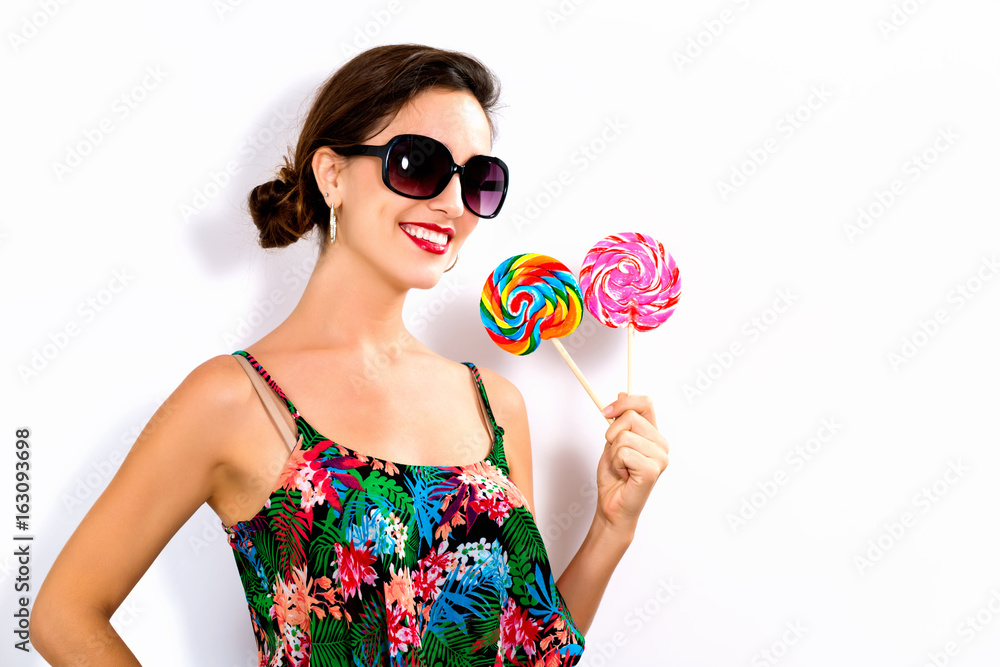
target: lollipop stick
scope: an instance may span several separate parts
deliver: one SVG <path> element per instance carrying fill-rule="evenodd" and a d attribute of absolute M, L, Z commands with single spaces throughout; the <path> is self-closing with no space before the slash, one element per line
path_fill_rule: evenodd
<path fill-rule="evenodd" d="M 589 383 L 587 382 L 582 373 L 563 346 L 556 337 L 551 339 L 551 341 L 556 347 L 560 354 L 569 366 L 577 378 L 599 409 L 603 411 L 604 406 Z M 613 423 L 612 419 L 605 417 L 609 424 Z"/>
<path fill-rule="evenodd" d="M 631 395 L 633 386 L 632 381 L 633 355 L 634 332 L 635 332 L 634 324 L 630 322 L 628 325 L 627 368 L 627 393 Z"/>

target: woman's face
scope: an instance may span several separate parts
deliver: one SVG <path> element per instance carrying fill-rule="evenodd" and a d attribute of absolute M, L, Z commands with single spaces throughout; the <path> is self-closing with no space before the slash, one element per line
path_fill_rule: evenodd
<path fill-rule="evenodd" d="M 314 169 L 321 192 L 328 192 L 327 204 L 337 203 L 337 233 L 335 245 L 326 249 L 336 254 L 339 245 L 361 256 L 402 288 L 426 289 L 435 285 L 443 273 L 454 261 L 463 243 L 476 227 L 479 218 L 464 207 L 458 174 L 454 174 L 445 189 L 436 197 L 423 200 L 410 199 L 389 190 L 381 179 L 381 159 L 370 156 L 358 156 L 347 159 L 334 154 L 328 148 L 314 158 Z M 478 101 L 468 92 L 428 88 L 404 106 L 386 128 L 362 143 L 381 146 L 399 134 L 418 134 L 437 139 L 448 148 L 457 164 L 461 165 L 476 154 L 490 155 L 491 138 L 488 120 Z M 405 230 L 410 223 L 437 225 L 448 235 L 443 254 L 435 252 Z"/>

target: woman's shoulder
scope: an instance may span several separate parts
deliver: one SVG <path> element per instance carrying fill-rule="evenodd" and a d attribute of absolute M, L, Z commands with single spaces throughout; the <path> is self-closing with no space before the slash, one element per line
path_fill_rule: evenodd
<path fill-rule="evenodd" d="M 523 395 L 513 382 L 498 372 L 490 368 L 474 364 L 477 370 L 489 400 L 491 409 L 498 424 L 502 425 L 526 420 L 526 410 Z"/>
<path fill-rule="evenodd" d="M 493 396 L 502 397 L 508 397 L 513 394 L 521 394 L 513 382 L 493 369 L 472 362 L 476 369 L 491 398 L 491 404 Z"/>
<path fill-rule="evenodd" d="M 190 370 L 170 396 L 169 401 L 184 418 L 203 425 L 208 433 L 212 435 L 215 443 L 222 445 L 238 432 L 241 415 L 246 415 L 246 408 L 254 393 L 254 387 L 233 354 L 219 354 L 205 360 Z"/>
<path fill-rule="evenodd" d="M 247 380 L 246 374 L 239 364 L 235 354 L 220 354 L 209 358 L 194 367 L 183 380 L 178 388 L 188 393 L 199 402 L 218 407 L 234 406 L 244 401 L 254 387 Z"/>

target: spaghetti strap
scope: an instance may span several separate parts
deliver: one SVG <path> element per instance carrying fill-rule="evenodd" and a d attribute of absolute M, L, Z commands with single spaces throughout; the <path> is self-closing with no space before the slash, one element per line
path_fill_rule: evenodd
<path fill-rule="evenodd" d="M 494 443 L 501 438 L 505 430 L 496 423 L 492 410 L 490 406 L 487 394 L 477 367 L 471 362 L 461 362 L 472 370 L 477 386 L 478 390 L 483 402 L 494 436 Z"/>
<path fill-rule="evenodd" d="M 244 350 L 239 350 L 232 353 L 234 355 L 239 355 L 245 357 L 250 364 L 263 378 L 271 389 L 282 399 L 294 419 L 298 421 L 300 417 L 297 409 L 287 397 L 281 388 L 271 378 L 269 374 L 251 354 Z"/>
<path fill-rule="evenodd" d="M 250 379 L 257 394 L 289 450 L 293 452 L 299 442 L 294 432 L 296 430 L 289 426 L 281 414 L 283 406 L 277 394 L 269 388 L 259 373 L 243 355 L 231 355 L 237 359 Z"/>

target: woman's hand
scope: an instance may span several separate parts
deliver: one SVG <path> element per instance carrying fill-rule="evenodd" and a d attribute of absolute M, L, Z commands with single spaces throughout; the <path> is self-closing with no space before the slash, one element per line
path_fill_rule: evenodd
<path fill-rule="evenodd" d="M 631 395 L 621 392 L 617 399 L 606 407 L 604 415 L 615 419 L 606 432 L 606 444 L 597 468 L 597 519 L 604 521 L 613 531 L 632 537 L 640 513 L 658 477 L 667 468 L 669 447 L 665 437 L 657 430 L 651 398 L 643 395 Z"/>

